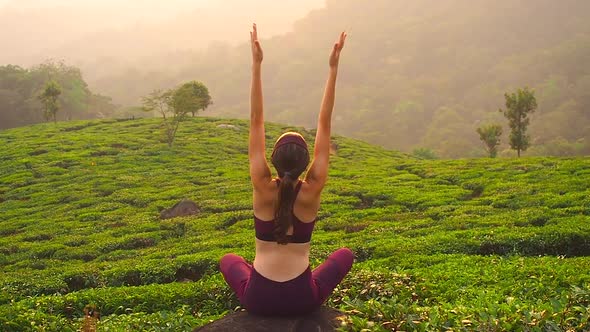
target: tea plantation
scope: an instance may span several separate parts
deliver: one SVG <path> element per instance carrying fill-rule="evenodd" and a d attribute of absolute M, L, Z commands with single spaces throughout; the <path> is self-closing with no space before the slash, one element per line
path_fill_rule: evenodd
<path fill-rule="evenodd" d="M 109 120 L 46 124 L 0 131 L 0 331 L 75 331 L 96 324 L 98 331 L 190 331 L 237 309 L 239 305 L 218 271 L 218 259 L 232 251 L 253 260 L 254 251 L 253 219 L 247 157 L 248 122 L 207 118 L 193 118 L 182 124 L 174 148 L 162 142 L 158 119 L 121 121 Z M 542 158 L 424 161 L 347 138 L 336 137 L 328 184 L 312 242 L 312 267 L 316 266 L 332 251 L 346 245 L 357 254 L 354 268 L 327 304 L 350 314 L 342 322 L 342 330 L 409 331 L 590 331 L 590 158 Z M 195 216 L 160 220 L 159 213 L 185 198 L 195 201 L 202 212 Z M 267 125 L 268 150 L 280 133 L 290 128 Z M 99 317 L 98 322 L 84 318 L 86 311 Z M 311 143 L 314 133 L 300 129 Z"/>

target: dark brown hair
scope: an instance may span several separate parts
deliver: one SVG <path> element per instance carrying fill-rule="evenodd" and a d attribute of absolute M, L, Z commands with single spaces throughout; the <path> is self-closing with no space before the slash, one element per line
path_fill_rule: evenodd
<path fill-rule="evenodd" d="M 294 202 L 296 197 L 293 185 L 298 181 L 299 177 L 306 169 L 310 160 L 309 151 L 301 144 L 290 143 L 284 144 L 279 144 L 281 140 L 280 138 L 272 155 L 272 163 L 279 175 L 279 192 L 277 206 L 275 213 L 275 225 L 274 234 L 278 244 L 288 244 L 287 232 L 292 225 L 292 213 Z M 304 142 L 302 136 L 300 140 Z"/>

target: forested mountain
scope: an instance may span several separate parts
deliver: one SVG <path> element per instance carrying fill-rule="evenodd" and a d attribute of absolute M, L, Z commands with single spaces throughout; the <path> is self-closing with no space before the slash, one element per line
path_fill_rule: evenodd
<path fill-rule="evenodd" d="M 88 87 L 79 69 L 60 62 L 46 62 L 37 66 L 28 69 L 12 65 L 0 66 L 0 129 L 15 127 L 36 123 L 44 121 L 43 108 L 40 97 L 47 83 L 53 82 L 58 86 L 59 96 L 57 101 L 58 109 L 55 119 L 62 120 L 85 119 L 108 117 L 114 115 L 115 107 L 109 97 L 93 93 Z"/>
<path fill-rule="evenodd" d="M 268 120 L 314 127 L 327 69 L 327 56 L 331 45 L 340 30 L 347 29 L 350 36 L 342 61 L 334 126 L 338 133 L 364 139 L 387 147 L 410 151 L 418 147 L 432 148 L 441 157 L 484 155 L 484 149 L 474 129 L 483 124 L 497 121 L 505 126 L 503 143 L 507 141 L 508 128 L 498 108 L 504 107 L 504 93 L 526 86 L 535 89 L 539 107 L 531 121 L 532 147 L 528 154 L 560 154 L 589 153 L 590 109 L 590 2 L 583 0 L 520 0 L 483 1 L 460 0 L 437 1 L 431 0 L 404 1 L 400 0 L 329 0 L 324 9 L 314 11 L 298 22 L 293 33 L 261 41 L 265 51 L 264 82 Z M 201 53 L 179 56 L 176 66 L 129 69 L 114 77 L 107 75 L 93 82 L 98 89 L 122 102 L 132 103 L 155 87 L 175 84 L 197 76 L 209 86 L 215 103 L 212 114 L 243 118 L 248 114 L 249 46 L 232 47 L 220 44 Z"/>
<path fill-rule="evenodd" d="M 486 154 L 475 130 L 480 126 L 496 122 L 505 126 L 500 155 L 511 155 L 507 145 L 509 128 L 498 108 L 504 108 L 504 94 L 526 86 L 535 90 L 539 108 L 532 116 L 530 129 L 532 147 L 524 155 L 565 155 L 590 154 L 590 2 L 583 0 L 502 0 L 498 1 L 438 0 L 328 0 L 324 8 L 315 10 L 296 23 L 292 32 L 277 36 L 272 24 L 259 26 L 263 40 L 265 59 L 263 73 L 268 120 L 311 127 L 315 124 L 327 70 L 327 55 L 339 31 L 348 30 L 349 38 L 342 61 L 334 126 L 337 133 L 363 139 L 386 147 L 410 152 L 418 148 L 432 149 L 439 157 L 482 156 Z M 90 89 L 113 98 L 114 103 L 126 106 L 139 105 L 141 97 L 156 89 L 170 88 L 188 80 L 200 80 L 208 86 L 215 104 L 206 112 L 211 115 L 246 118 L 248 113 L 250 57 L 248 44 L 233 46 L 240 32 L 248 40 L 248 26 L 226 16 L 227 22 L 213 22 L 213 11 L 187 11 L 173 20 L 145 25 L 128 25 L 128 29 L 99 32 L 65 44 L 52 43 L 56 49 L 71 55 L 87 55 L 69 64 L 81 68 Z M 232 38 L 219 37 L 224 40 L 211 43 L 211 35 L 223 36 L 227 24 L 232 27 Z M 265 21 L 273 7 L 260 6 L 260 23 Z M 256 10 L 242 6 L 233 8 L 244 17 Z M 110 41 L 112 55 L 100 53 Z M 9 98 L 15 91 L 3 90 L 3 98 Z M 16 44 L 5 52 L 16 54 Z M 47 35 L 52 40 L 60 37 L 60 33 Z M 46 52 L 48 57 L 60 52 Z M 14 15 L 4 16 L 14 21 Z"/>

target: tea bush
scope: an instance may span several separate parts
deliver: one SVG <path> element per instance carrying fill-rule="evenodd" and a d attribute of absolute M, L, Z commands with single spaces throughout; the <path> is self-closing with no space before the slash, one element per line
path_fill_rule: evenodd
<path fill-rule="evenodd" d="M 93 323 L 99 331 L 190 331 L 239 308 L 239 304 L 219 273 L 217 260 L 230 251 L 252 260 L 254 255 L 251 189 L 248 172 L 247 121 L 191 117 L 179 131 L 176 145 L 170 148 L 153 135 L 160 125 L 157 119 L 121 121 L 104 120 L 46 124 L 0 131 L 0 315 L 0 331 L 76 331 Z M 312 267 L 319 266 L 332 251 L 344 246 L 353 249 L 357 260 L 352 270 L 327 303 L 349 314 L 342 322 L 341 330 L 490 331 L 516 330 L 525 331 L 589 330 L 590 282 L 590 158 L 554 158 L 423 160 L 347 138 L 335 137 L 335 151 L 314 234 L 310 260 Z M 192 216 L 160 221 L 159 214 L 184 198 L 198 204 L 200 212 Z M 276 138 L 285 130 L 298 130 L 312 143 L 315 132 L 276 124 L 267 124 L 267 147 L 269 154 Z M 85 317 L 89 308 L 99 315 L 97 320 Z M 219 124 L 231 124 L 240 130 L 224 128 Z"/>

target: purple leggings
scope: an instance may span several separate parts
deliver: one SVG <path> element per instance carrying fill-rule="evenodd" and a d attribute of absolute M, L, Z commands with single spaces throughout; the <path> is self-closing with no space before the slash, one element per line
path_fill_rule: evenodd
<path fill-rule="evenodd" d="M 250 313 L 262 315 L 300 315 L 309 313 L 320 307 L 349 271 L 353 263 L 354 255 L 350 249 L 342 248 L 331 254 L 326 261 L 312 271 L 309 267 L 299 276 L 291 280 L 283 282 L 272 281 L 259 274 L 256 270 L 241 257 L 234 254 L 227 254 L 220 260 L 220 269 L 226 281 L 236 294 L 240 302 Z"/>

